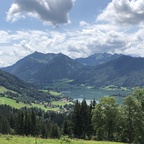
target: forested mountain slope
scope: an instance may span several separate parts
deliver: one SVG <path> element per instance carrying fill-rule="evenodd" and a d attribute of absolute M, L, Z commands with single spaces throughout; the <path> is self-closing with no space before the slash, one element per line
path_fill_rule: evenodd
<path fill-rule="evenodd" d="M 65 55 L 61 53 L 57 54 L 47 53 L 49 54 L 44 54 L 36 52 L 22 59 L 15 64 L 11 66 L 2 69 L 13 74 L 24 81 L 36 84 L 47 83 L 57 80 L 66 78 L 74 72 L 75 72 L 80 69 L 83 65 L 79 63 Z"/>
<path fill-rule="evenodd" d="M 56 56 L 56 54 L 51 53 L 45 54 L 37 52 L 35 52 L 31 54 L 18 61 L 18 62 L 11 66 L 4 68 L 1 69 L 5 71 L 6 71 L 14 75 L 23 80 L 28 81 L 32 78 L 33 75 L 44 67 L 50 60 Z"/>
<path fill-rule="evenodd" d="M 81 63 L 86 66 L 96 66 L 102 64 L 103 64 L 112 60 L 119 58 L 119 57 L 123 55 L 119 54 L 116 54 L 102 53 L 96 53 L 88 57 L 84 58 L 78 58 L 75 60 Z"/>
<path fill-rule="evenodd" d="M 35 101 L 37 100 L 46 101 L 46 100 L 48 101 L 53 97 L 49 94 L 43 93 L 38 91 L 38 89 L 31 85 L 25 82 L 24 82 L 18 78 L 9 73 L 5 72 L 1 70 L 0 71 L 0 87 L 5 89 L 5 90 L 4 94 L 2 91 L 1 96 L 6 96 L 10 98 L 15 99 L 19 101 L 22 101 L 26 103 L 30 103 Z"/>
<path fill-rule="evenodd" d="M 83 65 L 70 58 L 69 57 L 64 55 L 60 53 L 61 54 L 59 54 L 55 57 L 44 67 L 32 76 L 32 77 L 34 80 L 34 82 L 41 83 L 47 83 L 58 80 L 68 78 L 69 76 L 70 75 L 77 71 L 82 67 L 83 67 Z"/>
<path fill-rule="evenodd" d="M 36 85 L 46 85 L 59 80 L 64 79 L 68 79 L 66 78 L 73 80 L 73 84 L 81 84 L 90 85 L 96 87 L 100 87 L 106 85 L 128 86 L 129 87 L 140 86 L 144 86 L 144 58 L 121 55 L 115 54 L 113 55 L 105 53 L 103 54 L 96 54 L 92 56 L 91 55 L 88 59 L 84 59 L 88 62 L 86 63 L 88 64 L 76 62 L 79 61 L 78 59 L 74 60 L 65 55 L 61 53 L 57 54 L 51 54 L 53 53 L 45 54 L 36 52 L 22 59 L 15 64 L 9 67 L 3 68 L 3 70 L 7 71 L 13 74 L 19 78 L 27 82 L 32 83 Z M 96 66 L 90 66 L 93 65 L 96 64 Z M 104 63 L 102 64 L 99 63 Z"/>
<path fill-rule="evenodd" d="M 144 58 L 139 58 L 127 56 L 122 56 L 117 59 L 111 61 L 104 64 L 86 69 L 87 68 L 83 68 L 76 73 L 70 78 L 72 78 L 74 79 L 74 83 L 79 84 L 94 85 L 95 87 L 99 87 L 105 85 L 109 85 L 126 86 L 130 87 L 139 86 L 144 86 Z"/>

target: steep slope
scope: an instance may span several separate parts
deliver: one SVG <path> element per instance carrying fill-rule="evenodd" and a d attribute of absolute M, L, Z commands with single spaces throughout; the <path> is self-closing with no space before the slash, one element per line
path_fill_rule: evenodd
<path fill-rule="evenodd" d="M 56 54 L 51 53 L 45 54 L 37 52 L 32 53 L 34 54 L 29 55 L 18 61 L 18 62 L 11 66 L 4 68 L 1 69 L 5 71 L 6 71 L 12 74 L 25 81 L 29 82 L 29 81 L 36 72 L 37 72 L 45 66 L 46 66 L 46 65 L 50 60 L 56 56 Z"/>
<path fill-rule="evenodd" d="M 80 58 L 76 59 L 76 61 L 83 64 L 83 65 L 90 66 L 96 66 L 110 61 L 118 58 L 123 55 L 119 54 L 112 54 L 114 55 L 107 53 L 97 53 L 95 54 L 94 54 L 88 57 L 84 58 Z"/>
<path fill-rule="evenodd" d="M 36 73 L 33 75 L 33 79 L 34 81 L 32 82 L 43 83 L 47 83 L 57 80 L 68 78 L 68 76 L 77 71 L 82 67 L 84 66 L 80 64 L 79 63 L 72 59 L 67 56 L 60 53 L 55 57 L 44 67 Z"/>
<path fill-rule="evenodd" d="M 74 83 L 90 85 L 94 85 L 95 87 L 99 87 L 105 85 L 111 85 L 111 84 L 119 86 L 127 86 L 131 87 L 136 86 L 144 86 L 144 58 L 136 58 L 128 56 L 121 56 L 119 58 L 106 63 L 95 67 L 92 67 L 88 69 L 84 69 L 84 68 L 80 70 L 71 77 L 75 80 Z"/>
<path fill-rule="evenodd" d="M 15 64 L 9 67 L 4 68 L 1 70 L 4 70 L 13 74 L 19 78 L 27 82 L 32 83 L 37 85 L 51 82 L 57 80 L 66 78 L 73 73 L 82 67 L 83 65 L 79 63 L 65 55 L 61 53 L 57 54 L 47 53 L 49 54 L 44 54 L 36 52 L 22 59 Z"/>
<path fill-rule="evenodd" d="M 32 88 L 32 85 L 29 84 L 24 82 L 11 74 L 3 71 L 1 69 L 0 71 L 0 86 L 2 86 L 10 90 L 17 91 L 19 89 L 23 89 Z"/>
<path fill-rule="evenodd" d="M 51 96 L 52 95 L 41 93 L 43 92 L 40 92 L 33 86 L 25 82 L 24 82 L 18 78 L 7 72 L 5 72 L 1 70 L 0 71 L 0 86 L 5 88 L 6 90 L 5 94 L 3 95 L 6 95 L 11 98 L 21 101 L 26 102 L 24 103 L 29 103 L 33 101 L 33 102 L 37 100 L 39 101 L 39 100 L 43 101 L 48 100 L 50 100 Z"/>

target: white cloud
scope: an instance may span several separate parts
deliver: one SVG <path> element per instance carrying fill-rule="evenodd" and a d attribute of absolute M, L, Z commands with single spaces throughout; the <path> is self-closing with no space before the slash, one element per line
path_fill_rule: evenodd
<path fill-rule="evenodd" d="M 13 64 L 14 63 L 18 60 L 29 54 L 30 54 L 35 51 L 38 51 L 44 53 L 57 53 L 61 52 L 73 58 L 81 57 L 85 57 L 92 54 L 101 52 L 118 53 L 127 54 L 144 57 L 144 51 L 143 47 L 144 43 L 144 29 L 142 26 L 138 31 L 126 33 L 125 30 L 119 28 L 109 29 L 108 29 L 103 25 L 104 26 L 97 25 L 93 25 L 91 26 L 87 26 L 80 29 L 82 30 L 75 31 L 69 30 L 71 31 L 62 32 L 46 30 L 45 31 L 31 30 L 26 30 L 28 31 L 23 30 L 14 32 L 10 31 L 0 31 L 1 34 L 3 34 L 3 40 L 0 41 L 0 66 L 4 66 Z"/>
<path fill-rule="evenodd" d="M 79 30 L 69 30 L 61 32 L 56 29 L 52 30 L 45 30 L 41 31 L 35 30 L 21 30 L 13 32 L 14 31 L 0 31 L 1 38 L 0 41 L 0 67 L 10 65 L 14 63 L 18 60 L 31 53 L 37 51 L 44 53 L 57 53 L 61 52 L 73 58 L 81 57 L 85 57 L 92 54 L 102 52 L 117 53 L 126 54 L 144 57 L 144 28 L 143 24 L 144 20 L 144 4 L 143 0 L 112 0 L 103 12 L 97 17 L 97 21 L 95 24 L 91 24 L 84 21 L 79 22 Z M 74 0 L 15 0 L 8 12 L 7 19 L 11 21 L 15 21 L 20 18 L 24 18 L 27 16 L 33 17 L 41 19 L 44 23 L 55 24 L 66 23 L 69 21 L 68 14 L 73 5 Z"/>
<path fill-rule="evenodd" d="M 109 4 L 105 10 L 97 17 L 97 21 L 106 21 L 112 23 L 122 25 L 120 24 L 128 25 L 126 24 L 130 25 L 144 23 L 144 1 L 142 0 L 112 0 L 111 4 L 110 2 Z"/>
<path fill-rule="evenodd" d="M 10 42 L 9 41 L 9 35 L 7 31 L 2 31 L 4 30 L 0 31 L 0 37 L 1 35 L 0 42 L 2 44 Z"/>
<path fill-rule="evenodd" d="M 89 23 L 88 23 L 84 21 L 80 21 L 80 26 L 82 27 L 89 26 Z"/>
<path fill-rule="evenodd" d="M 1 59 L 0 63 L 0 67 L 10 65 L 14 63 L 18 60 L 31 53 L 37 51 L 44 53 L 57 53 L 61 52 L 71 57 L 71 58 L 84 57 L 95 53 L 102 52 L 117 53 L 126 54 L 144 57 L 144 51 L 143 47 L 144 43 L 144 27 L 137 27 L 137 29 L 133 31 L 126 30 L 125 27 L 121 27 L 107 23 L 105 24 L 97 24 L 81 27 L 80 30 L 75 31 L 69 30 L 61 32 L 62 31 L 50 30 L 39 31 L 37 30 L 20 30 L 15 32 L 9 31 L 0 31 L 0 34 L 4 37 L 0 41 L 1 45 L 0 46 L 0 55 Z"/>
<path fill-rule="evenodd" d="M 18 20 L 18 19 L 27 17 L 27 16 L 39 19 L 45 24 L 50 24 L 55 25 L 59 24 L 68 23 L 69 21 L 69 12 L 73 6 L 74 2 L 74 0 L 15 0 L 8 12 L 7 15 L 7 20 L 13 22 Z"/>

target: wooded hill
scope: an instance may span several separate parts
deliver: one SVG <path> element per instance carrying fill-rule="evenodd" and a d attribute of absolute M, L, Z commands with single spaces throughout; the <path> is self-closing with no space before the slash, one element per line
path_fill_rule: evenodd
<path fill-rule="evenodd" d="M 44 84 L 49 83 L 53 81 L 62 79 L 66 78 L 70 75 L 78 70 L 82 67 L 82 64 L 79 63 L 75 61 L 67 56 L 62 54 L 62 53 L 57 54 L 53 54 L 51 53 L 45 54 L 37 52 L 34 53 L 22 59 L 15 64 L 11 66 L 2 69 L 10 73 L 27 82 L 29 82 L 37 85 L 41 84 Z"/>
<path fill-rule="evenodd" d="M 136 89 L 136 91 L 131 95 L 125 98 L 122 104 L 120 105 L 116 102 L 115 98 L 111 97 L 105 97 L 100 100 L 98 104 L 96 104 L 95 100 L 91 101 L 91 105 L 87 105 L 85 98 L 81 103 L 76 101 L 74 108 L 74 110 L 69 113 L 65 113 L 45 112 L 40 109 L 33 109 L 24 108 L 20 110 L 14 109 L 8 106 L 0 106 L 0 133 L 5 134 L 14 134 L 26 136 L 32 136 L 46 138 L 59 138 L 63 135 L 72 138 L 76 138 L 89 140 L 90 139 L 102 141 L 113 141 L 129 143 L 144 144 L 144 102 L 144 89 Z"/>
<path fill-rule="evenodd" d="M 76 72 L 76 73 L 70 78 L 73 79 L 75 84 L 83 84 L 98 87 L 110 85 L 122 86 L 127 87 L 144 86 L 144 58 L 133 57 L 129 56 L 122 56 L 114 60 L 107 62 L 107 63 L 92 67 L 85 67 Z"/>
<path fill-rule="evenodd" d="M 123 55 L 121 54 L 112 54 L 114 55 L 107 53 L 96 53 L 94 54 L 89 56 L 85 58 L 80 58 L 74 59 L 78 62 L 81 63 L 86 66 L 96 66 L 102 64 L 103 64 L 112 60 L 119 58 L 119 57 Z"/>
<path fill-rule="evenodd" d="M 50 94 L 38 91 L 38 89 L 34 86 L 25 82 L 24 82 L 18 78 L 9 73 L 5 72 L 1 70 L 0 71 L 0 84 L 1 88 L 5 89 L 4 90 L 0 95 L 3 96 L 7 96 L 9 98 L 15 99 L 15 100 L 24 102 L 25 103 L 30 104 L 31 102 L 40 101 L 38 102 L 46 101 L 50 101 L 50 99 L 58 99 L 58 97 L 54 97 L 51 95 Z"/>

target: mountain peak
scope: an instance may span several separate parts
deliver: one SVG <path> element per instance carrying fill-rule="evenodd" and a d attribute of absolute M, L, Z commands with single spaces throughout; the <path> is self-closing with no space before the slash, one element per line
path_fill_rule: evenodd
<path fill-rule="evenodd" d="M 96 53 L 92 55 L 85 58 L 79 58 L 75 60 L 87 66 L 94 66 L 99 65 L 105 63 L 114 59 L 116 59 L 121 56 L 121 54 L 117 54 L 103 53 Z"/>

